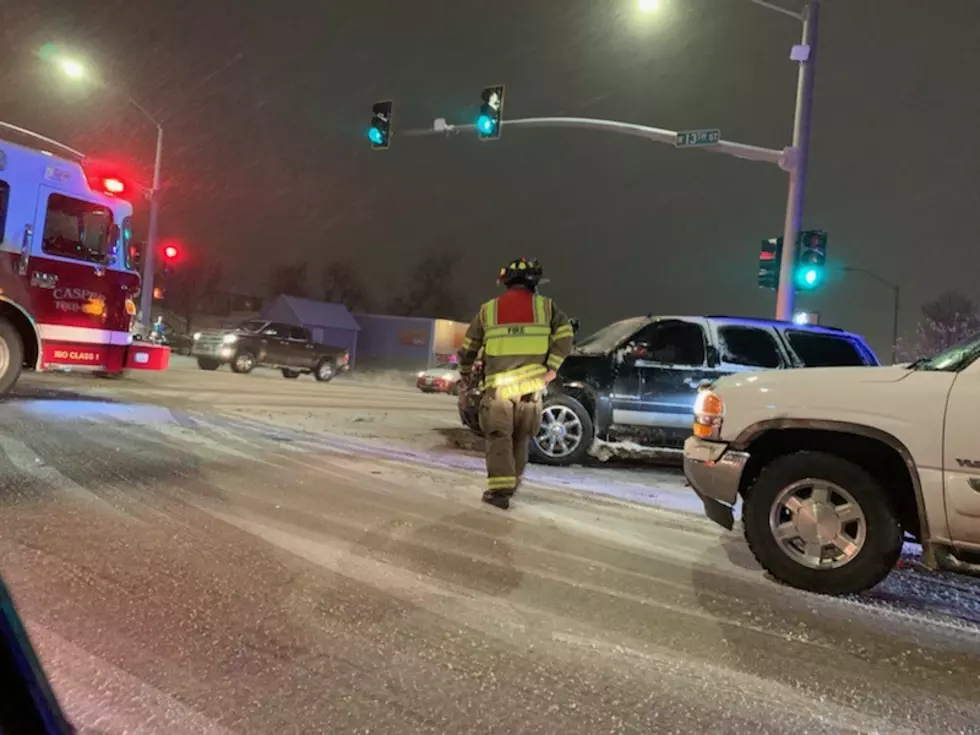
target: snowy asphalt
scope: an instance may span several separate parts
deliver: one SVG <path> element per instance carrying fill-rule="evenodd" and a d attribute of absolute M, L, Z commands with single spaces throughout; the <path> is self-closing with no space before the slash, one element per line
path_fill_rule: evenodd
<path fill-rule="evenodd" d="M 82 732 L 129 733 L 841 733 L 980 733 L 980 586 L 970 580 L 900 569 L 875 591 L 856 599 L 829 600 L 783 588 L 766 579 L 740 541 L 700 518 L 674 471 L 633 469 L 536 470 L 516 507 L 508 514 L 480 505 L 479 460 L 456 429 L 453 401 L 358 377 L 328 385 L 176 368 L 168 373 L 109 383 L 71 376 L 32 376 L 23 381 L 19 396 L 0 405 L 0 571 L 12 590 L 61 700 Z"/>

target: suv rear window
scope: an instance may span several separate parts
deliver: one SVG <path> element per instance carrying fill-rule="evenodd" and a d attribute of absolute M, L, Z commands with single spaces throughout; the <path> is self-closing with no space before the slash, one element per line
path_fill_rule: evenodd
<path fill-rule="evenodd" d="M 786 336 L 791 348 L 799 358 L 805 367 L 863 366 L 869 364 L 863 352 L 853 339 L 843 336 L 838 336 L 794 330 L 786 332 Z"/>
<path fill-rule="evenodd" d="M 722 326 L 718 330 L 723 362 L 750 367 L 765 368 L 778 368 L 782 366 L 783 362 L 778 346 L 772 334 L 765 330 L 753 327 L 733 326 Z"/>

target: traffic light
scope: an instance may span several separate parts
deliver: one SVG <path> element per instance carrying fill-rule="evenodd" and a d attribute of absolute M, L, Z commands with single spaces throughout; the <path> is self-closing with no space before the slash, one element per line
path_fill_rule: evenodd
<path fill-rule="evenodd" d="M 371 142 L 372 148 L 383 150 L 388 148 L 390 143 L 390 130 L 393 107 L 393 103 L 391 100 L 375 102 L 372 111 L 372 115 L 371 126 L 368 131 L 368 137 Z"/>
<path fill-rule="evenodd" d="M 798 254 L 796 262 L 795 277 L 796 287 L 801 290 L 812 290 L 820 286 L 824 282 L 827 240 L 827 233 L 821 230 L 801 231 L 798 241 Z"/>
<path fill-rule="evenodd" d="M 162 249 L 162 273 L 164 277 L 169 276 L 173 268 L 180 256 L 180 249 L 175 244 L 167 244 Z"/>
<path fill-rule="evenodd" d="M 782 253 L 783 237 L 767 239 L 762 242 L 759 258 L 758 283 L 760 287 L 772 290 L 778 290 Z"/>
<path fill-rule="evenodd" d="M 476 124 L 478 134 L 481 140 L 499 139 L 501 132 L 501 128 L 505 89 L 504 85 L 495 85 L 484 89 L 482 95 L 482 102 Z"/>

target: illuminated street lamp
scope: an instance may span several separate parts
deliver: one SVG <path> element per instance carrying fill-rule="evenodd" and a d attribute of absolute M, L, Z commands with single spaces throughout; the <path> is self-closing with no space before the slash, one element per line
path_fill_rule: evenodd
<path fill-rule="evenodd" d="M 76 60 L 65 58 L 59 59 L 58 64 L 62 71 L 69 77 L 79 79 L 85 76 L 85 69 L 83 65 Z"/>
<path fill-rule="evenodd" d="M 150 196 L 150 213 L 148 229 L 147 245 L 145 254 L 141 292 L 141 311 L 140 320 L 145 325 L 150 324 L 154 289 L 153 288 L 154 259 L 156 252 L 160 198 L 163 131 L 161 123 L 131 97 L 127 95 L 128 102 L 148 119 L 157 128 L 157 133 L 152 185 Z M 80 80 L 87 79 L 95 82 L 104 88 L 109 88 L 106 84 L 94 79 L 83 64 L 78 60 L 58 54 L 53 57 L 55 64 L 67 77 Z M 42 49 L 42 59 L 46 55 Z"/>

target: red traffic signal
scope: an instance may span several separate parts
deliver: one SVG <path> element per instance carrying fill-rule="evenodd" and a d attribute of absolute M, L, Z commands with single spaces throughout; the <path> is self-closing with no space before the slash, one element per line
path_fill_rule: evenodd
<path fill-rule="evenodd" d="M 173 260 L 177 258 L 179 254 L 178 248 L 174 245 L 167 245 L 164 249 L 164 255 L 167 260 Z"/>

